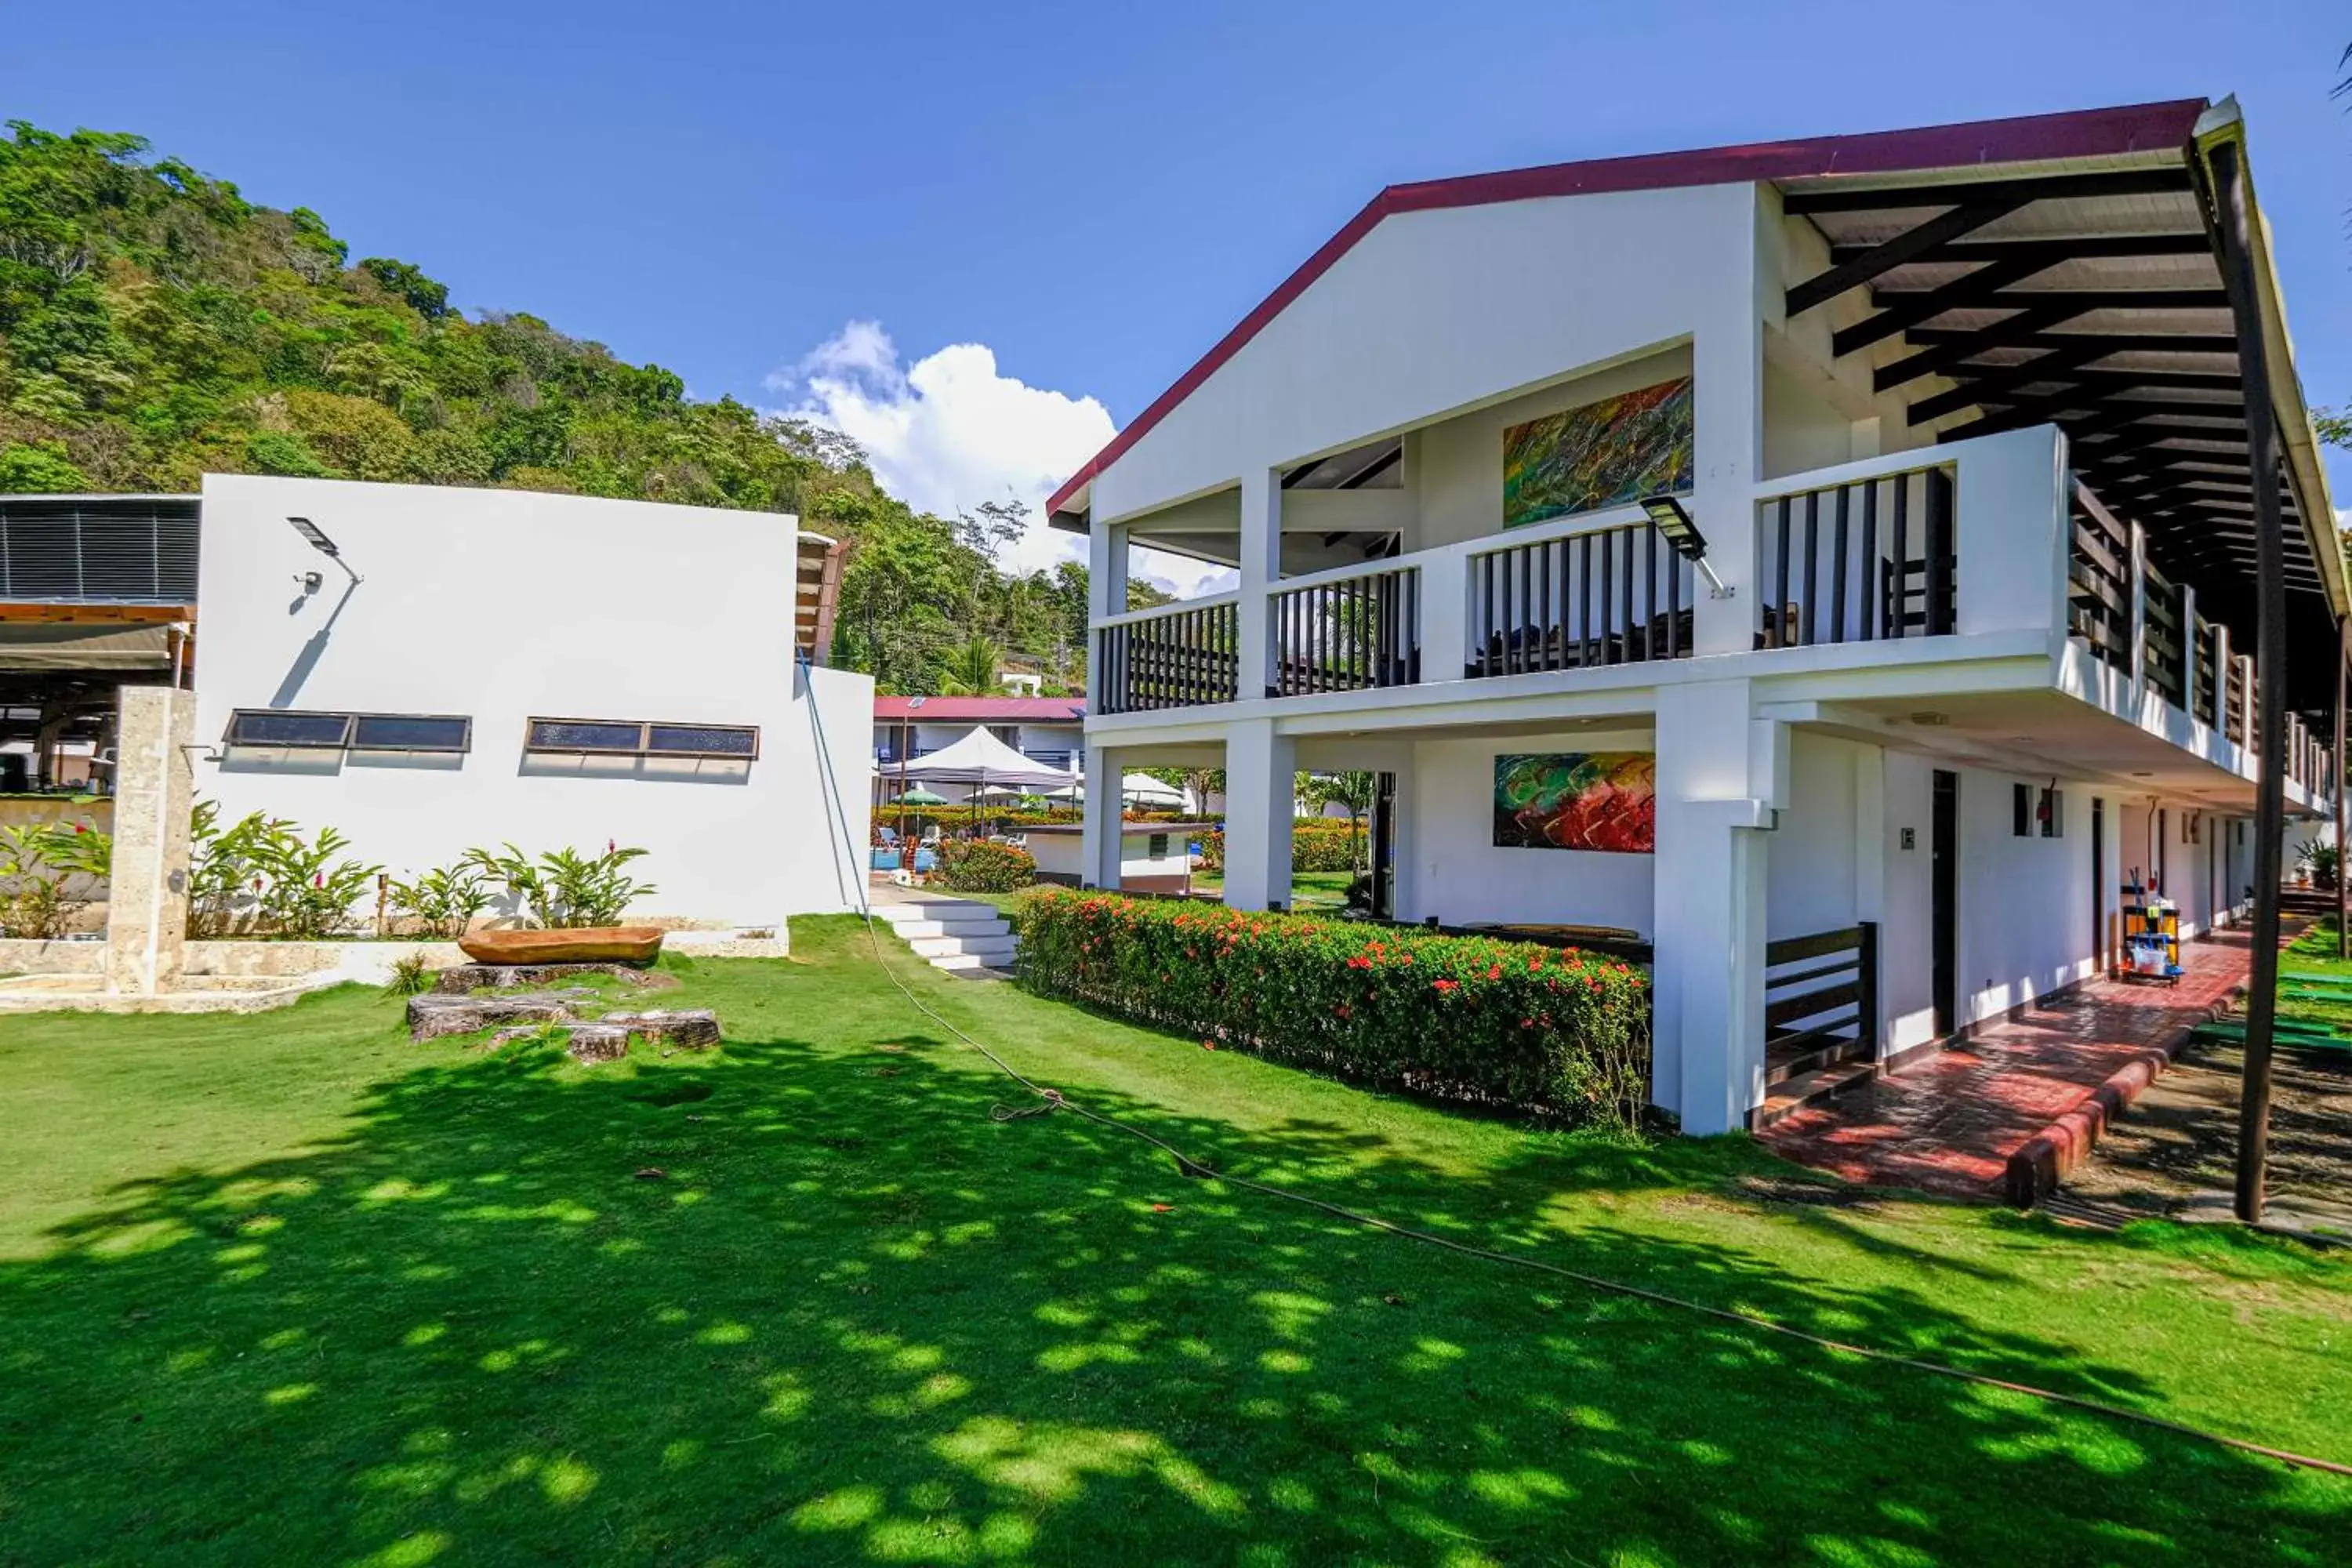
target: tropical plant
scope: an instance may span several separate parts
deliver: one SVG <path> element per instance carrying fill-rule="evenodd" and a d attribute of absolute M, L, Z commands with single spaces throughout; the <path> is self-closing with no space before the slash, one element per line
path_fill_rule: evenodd
<path fill-rule="evenodd" d="M 313 940 L 340 933 L 352 924 L 352 910 L 373 884 L 382 868 L 341 857 L 349 841 L 332 827 L 322 827 L 314 839 L 306 839 L 296 824 L 255 812 L 224 828 L 215 802 L 198 801 L 192 815 L 188 931 L 199 940 L 248 932 L 294 940 Z"/>
<path fill-rule="evenodd" d="M 1030 886 L 1035 879 L 1035 861 L 1024 848 L 984 840 L 944 840 L 940 847 L 940 879 L 950 890 L 962 892 L 1008 892 Z"/>
<path fill-rule="evenodd" d="M 65 935 L 76 912 L 87 904 L 110 871 L 111 837 L 87 822 L 41 823 L 0 829 L 0 937 L 51 940 Z"/>
<path fill-rule="evenodd" d="M 1649 981 L 1625 963 L 1578 951 L 1307 917 L 1234 910 L 1186 900 L 1140 900 L 1050 887 L 1027 898 L 1018 911 L 1022 984 L 1036 992 L 1084 1002 L 1217 1046 L 1242 1048 L 1360 1080 L 1635 1129 L 1649 1100 Z"/>
<path fill-rule="evenodd" d="M 1363 816 L 1370 810 L 1375 788 L 1374 776 L 1370 772 L 1356 771 L 1329 773 L 1308 773 L 1301 776 L 1298 792 L 1301 798 L 1319 810 L 1335 804 L 1347 810 L 1349 830 L 1349 862 L 1346 869 L 1363 868 L 1361 825 Z"/>
<path fill-rule="evenodd" d="M 950 650 L 943 662 L 940 689 L 946 695 L 994 695 L 1003 690 L 1000 676 L 1003 653 L 1000 647 L 984 637 L 975 637 Z"/>
<path fill-rule="evenodd" d="M 429 956 L 423 952 L 410 952 L 395 961 L 383 987 L 383 994 L 394 996 L 412 996 L 429 989 L 436 981 Z"/>
<path fill-rule="evenodd" d="M 610 842 L 602 855 L 583 856 L 570 847 L 541 854 L 535 861 L 509 842 L 499 852 L 478 847 L 468 851 L 461 862 L 502 886 L 515 903 L 515 913 L 546 928 L 605 926 L 615 923 L 633 902 L 657 892 L 657 887 L 631 879 L 623 868 L 649 852 L 641 847 L 623 847 Z"/>
<path fill-rule="evenodd" d="M 259 844 L 274 826 L 258 811 L 223 827 L 217 802 L 198 799 L 192 812 L 187 935 L 199 940 L 222 937 L 252 928 L 257 917 L 259 869 Z"/>
<path fill-rule="evenodd" d="M 2335 889 L 2341 865 L 2341 852 L 2336 844 L 2318 841 L 2305 843 L 2298 855 L 2297 865 L 2308 873 L 2312 884 L 2316 889 L 2331 890 Z"/>
<path fill-rule="evenodd" d="M 391 909 L 419 934 L 449 941 L 465 934 L 473 920 L 494 902 L 482 865 L 469 858 L 462 858 L 447 866 L 431 868 L 409 881 L 394 880 L 390 887 Z"/>
<path fill-rule="evenodd" d="M 261 922 L 271 935 L 295 940 L 314 940 L 336 934 L 352 924 L 352 910 L 373 882 L 382 867 L 340 857 L 349 841 L 332 827 L 321 827 L 314 839 L 305 840 L 291 823 L 273 822 L 258 842 L 258 865 L 263 882 L 258 901 Z"/>

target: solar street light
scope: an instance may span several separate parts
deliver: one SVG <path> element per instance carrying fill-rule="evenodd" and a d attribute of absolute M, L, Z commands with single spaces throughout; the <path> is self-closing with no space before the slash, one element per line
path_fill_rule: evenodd
<path fill-rule="evenodd" d="M 358 574 L 342 559 L 339 545 L 307 517 L 289 516 L 285 521 L 313 548 L 334 562 L 356 584 L 361 580 Z M 315 584 L 305 584 L 315 592 Z"/>
<path fill-rule="evenodd" d="M 1719 599 L 1732 597 L 1735 590 L 1724 584 L 1706 558 L 1706 543 L 1680 499 L 1671 495 L 1660 495 L 1643 499 L 1641 503 L 1655 529 L 1679 554 L 1691 563 L 1708 583 L 1711 596 Z"/>

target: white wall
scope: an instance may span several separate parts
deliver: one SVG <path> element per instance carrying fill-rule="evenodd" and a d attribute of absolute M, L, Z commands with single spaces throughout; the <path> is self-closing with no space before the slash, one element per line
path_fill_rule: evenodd
<path fill-rule="evenodd" d="M 1856 451 L 1854 425 L 1790 371 L 1768 359 L 1763 371 L 1763 477 L 1769 478 L 1843 464 L 1866 454 Z"/>
<path fill-rule="evenodd" d="M 347 835 L 353 854 L 403 875 L 452 860 L 469 847 L 511 840 L 528 851 L 620 843 L 650 850 L 635 869 L 660 890 L 631 912 L 750 925 L 797 912 L 849 909 L 861 881 L 871 765 L 872 680 L 852 672 L 816 669 L 813 683 L 856 857 L 846 850 L 818 769 L 810 704 L 801 693 L 792 642 L 796 523 L 789 517 L 553 495 L 209 475 L 204 487 L 197 677 L 199 739 L 216 744 L 236 707 L 470 715 L 474 750 L 461 760 L 244 752 L 198 763 L 197 789 L 232 818 L 257 809 Z M 530 716 L 758 725 L 761 756 L 750 765 L 524 757 L 520 744 Z M 285 522 L 288 514 L 310 517 L 364 580 L 355 587 Z M 322 590 L 303 595 L 295 579 L 324 568 Z"/>
<path fill-rule="evenodd" d="M 1413 433 L 1406 448 L 1406 483 L 1419 500 L 1418 529 L 1405 539 L 1404 549 L 1411 551 L 1499 534 L 1504 528 L 1503 454 L 1505 431 L 1515 426 L 1575 406 L 1692 375 L 1692 355 L 1686 344 L 1434 424 Z"/>
<path fill-rule="evenodd" d="M 1956 767 L 1958 779 L 1956 985 L 1958 1026 L 1990 1020 L 2011 1008 L 2091 976 L 2096 964 L 2090 827 L 2093 788 L 2062 784 L 2061 837 L 2014 836 L 2012 785 L 2022 781 L 2037 791 L 2049 781 Z M 1936 759 L 1891 751 L 1885 754 L 1885 892 L 1880 925 L 1883 1035 L 1887 1051 L 1907 1050 L 1933 1038 L 1932 780 Z M 2106 811 L 2106 880 L 2115 884 L 2131 862 L 2119 844 L 2116 803 L 2110 796 Z M 1901 845 L 1905 829 L 1913 831 L 1913 847 Z"/>
<path fill-rule="evenodd" d="M 1413 745 L 1412 771 L 1400 784 L 1402 826 L 1397 897 L 1399 918 L 1415 921 L 1436 916 L 1445 924 L 1509 921 L 1624 926 L 1647 936 L 1652 931 L 1654 856 L 1496 847 L 1493 842 L 1494 758 L 1502 753 L 1651 749 L 1648 734 L 1601 735 L 1581 732 L 1470 741 L 1425 741 Z"/>
<path fill-rule="evenodd" d="M 1865 896 L 1857 886 L 1863 860 L 1856 830 L 1860 820 L 1857 772 L 1864 765 L 1878 766 L 1879 749 L 1801 731 L 1790 737 L 1789 796 L 1780 810 L 1769 846 L 1767 939 L 1772 941 L 1845 928 L 1864 918 Z"/>
<path fill-rule="evenodd" d="M 1398 215 L 1384 220 L 1094 481 L 1093 506 L 1097 524 L 1221 488 L 1250 471 L 1348 445 L 1703 331 L 1733 316 L 1753 320 L 1756 187 L 1738 184 L 1544 199 Z"/>

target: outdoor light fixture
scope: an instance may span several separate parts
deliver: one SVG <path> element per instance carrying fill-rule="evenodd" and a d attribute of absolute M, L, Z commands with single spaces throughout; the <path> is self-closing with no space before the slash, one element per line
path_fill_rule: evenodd
<path fill-rule="evenodd" d="M 355 584 L 361 581 L 359 574 L 342 559 L 339 546 L 314 523 L 306 517 L 289 516 L 285 520 L 313 548 L 331 560 L 341 568 Z M 306 577 L 306 587 L 310 586 Z"/>
<path fill-rule="evenodd" d="M 1671 495 L 1659 495 L 1643 499 L 1641 503 L 1657 531 L 1681 556 L 1692 563 L 1707 582 L 1712 598 L 1731 598 L 1736 591 L 1722 581 L 1706 559 L 1706 542 L 1679 499 Z"/>

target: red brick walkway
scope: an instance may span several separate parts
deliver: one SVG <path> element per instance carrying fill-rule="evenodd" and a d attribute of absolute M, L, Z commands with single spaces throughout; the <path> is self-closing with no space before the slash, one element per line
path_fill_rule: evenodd
<path fill-rule="evenodd" d="M 2226 932 L 2183 946 L 2185 974 L 2174 987 L 2110 979 L 2095 980 L 1983 1031 L 1963 1045 L 1934 1054 L 1917 1066 L 1784 1119 L 1759 1136 L 1784 1157 L 1857 1181 L 1976 1198 L 2000 1197 L 2009 1156 L 2063 1115 L 2083 1104 L 2105 1079 L 2152 1047 L 2169 1045 L 2210 1015 L 2250 973 L 2246 933 Z"/>

